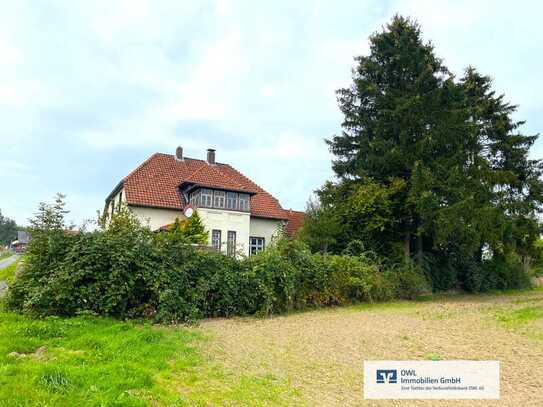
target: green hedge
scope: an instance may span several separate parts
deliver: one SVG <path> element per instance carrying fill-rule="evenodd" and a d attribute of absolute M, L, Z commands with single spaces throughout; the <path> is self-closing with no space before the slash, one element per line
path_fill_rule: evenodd
<path fill-rule="evenodd" d="M 282 239 L 265 251 L 249 258 L 234 259 L 221 254 L 192 247 L 182 235 L 174 232 L 154 233 L 143 227 L 127 212 L 122 212 L 111 220 L 109 227 L 98 231 L 67 235 L 61 228 L 33 230 L 33 239 L 28 248 L 26 267 L 9 290 L 6 302 L 11 309 L 35 315 L 75 315 L 82 312 L 87 312 L 124 318 L 150 317 L 159 322 L 187 321 L 205 317 L 255 314 L 267 315 L 314 307 L 386 300 L 396 298 L 413 298 L 428 290 L 428 284 L 423 274 L 410 265 L 388 266 L 383 262 L 364 253 L 358 256 L 313 254 L 300 242 Z"/>

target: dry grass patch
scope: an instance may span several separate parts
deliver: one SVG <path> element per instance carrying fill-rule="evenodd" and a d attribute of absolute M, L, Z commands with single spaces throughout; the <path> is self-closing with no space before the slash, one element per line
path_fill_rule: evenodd
<path fill-rule="evenodd" d="M 309 405 L 399 405 L 399 401 L 370 402 L 362 399 L 362 364 L 364 360 L 394 359 L 425 360 L 454 359 L 485 360 L 500 360 L 502 369 L 501 400 L 497 401 L 412 401 L 401 405 L 468 405 L 517 406 L 543 405 L 543 396 L 540 392 L 543 382 L 543 340 L 543 317 L 537 310 L 543 300 L 543 290 L 500 295 L 470 296 L 443 296 L 426 302 L 400 302 L 383 305 L 359 306 L 315 311 L 265 319 L 247 318 L 209 320 L 202 323 L 204 331 L 211 332 L 216 339 L 206 351 L 209 355 L 234 371 L 258 375 L 269 374 L 292 385 Z M 502 322 L 510 313 L 515 322 L 519 315 L 525 319 L 519 324 Z M 522 311 L 529 306 L 530 311 Z"/>

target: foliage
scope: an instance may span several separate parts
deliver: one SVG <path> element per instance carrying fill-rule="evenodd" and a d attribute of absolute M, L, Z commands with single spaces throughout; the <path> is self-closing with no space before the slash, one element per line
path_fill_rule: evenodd
<path fill-rule="evenodd" d="M 427 270 L 435 289 L 460 287 L 474 290 L 498 288 L 505 280 L 516 286 L 516 278 L 503 278 L 502 264 L 507 264 L 507 274 L 516 275 L 515 267 L 509 262 L 498 260 L 513 253 L 519 257 L 524 275 L 536 253 L 534 243 L 541 233 L 537 217 L 543 201 L 542 162 L 528 158 L 528 152 L 538 136 L 522 134 L 519 129 L 523 122 L 515 122 L 513 118 L 516 109 L 493 91 L 491 79 L 470 66 L 458 80 L 435 54 L 432 44 L 423 42 L 420 26 L 408 19 L 396 15 L 385 29 L 370 36 L 370 55 L 357 57 L 352 86 L 337 91 L 339 106 L 344 115 L 343 132 L 326 141 L 335 157 L 333 166 L 338 182 L 327 182 L 318 192 L 319 202 L 315 203 L 334 215 L 340 230 L 335 230 L 332 252 L 340 253 L 354 240 L 361 241 L 364 247 L 400 262 L 401 257 L 413 258 L 419 267 Z M 497 258 L 493 263 L 485 262 L 483 254 Z M 501 270 L 489 270 L 490 263 Z"/>
<path fill-rule="evenodd" d="M 12 309 L 34 315 L 54 315 L 67 316 L 85 312 L 122 318 L 150 317 L 159 322 L 188 321 L 204 317 L 254 314 L 267 315 L 312 307 L 348 304 L 364 301 L 378 301 L 394 298 L 413 298 L 427 290 L 427 283 L 418 269 L 387 264 L 369 252 L 339 255 L 314 254 L 300 241 L 281 238 L 265 251 L 251 257 L 238 259 L 212 251 L 195 248 L 182 232 L 154 233 L 142 226 L 129 210 L 120 210 L 112 216 L 107 228 L 90 232 L 68 233 L 64 232 L 64 205 L 61 198 L 54 206 L 43 205 L 33 223 L 33 236 L 22 273 L 15 279 L 8 292 L 7 305 Z"/>
<path fill-rule="evenodd" d="M 205 244 L 208 242 L 208 233 L 205 229 L 197 210 L 194 210 L 192 215 L 187 221 L 184 232 L 187 237 L 192 243 Z"/>
<path fill-rule="evenodd" d="M 173 234 L 177 234 L 185 238 L 189 243 L 200 244 L 207 244 L 209 235 L 205 228 L 197 211 L 198 210 L 194 210 L 192 216 L 186 219 L 182 220 L 176 218 L 174 222 L 169 229 L 168 232 Z"/>
<path fill-rule="evenodd" d="M 16 239 L 17 235 L 17 231 L 18 229 L 15 221 L 7 217 L 3 216 L 0 209 L 0 247 L 3 246 L 9 245 L 12 241 Z"/>
<path fill-rule="evenodd" d="M 539 238 L 534 244 L 534 262 L 533 266 L 534 274 L 537 276 L 543 276 L 543 239 Z"/>
<path fill-rule="evenodd" d="M 305 242 L 313 251 L 319 251 L 325 254 L 329 249 L 333 249 L 337 241 L 337 237 L 341 229 L 338 217 L 329 205 L 322 205 L 319 201 L 309 200 L 305 212 L 303 225 L 298 234 L 299 238 Z"/>

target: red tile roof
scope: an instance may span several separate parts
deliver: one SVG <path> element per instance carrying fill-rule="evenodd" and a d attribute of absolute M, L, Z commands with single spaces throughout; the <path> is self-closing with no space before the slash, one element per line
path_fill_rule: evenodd
<path fill-rule="evenodd" d="M 181 161 L 176 159 L 173 155 L 155 153 L 127 176 L 123 180 L 119 187 L 124 186 L 126 200 L 129 205 L 168 208 L 183 210 L 185 203 L 183 198 L 179 192 L 179 186 L 183 183 L 192 183 L 213 188 L 223 188 L 227 190 L 245 191 L 252 195 L 250 199 L 251 205 L 251 215 L 257 217 L 280 219 L 288 219 L 288 212 L 283 209 L 277 199 L 228 164 L 217 163 L 213 165 L 209 165 L 206 161 L 188 158 Z"/>
<path fill-rule="evenodd" d="M 298 211 L 290 210 L 286 210 L 285 213 L 287 214 L 288 220 L 286 226 L 286 233 L 291 237 L 295 236 L 303 224 L 303 220 L 306 213 Z"/>

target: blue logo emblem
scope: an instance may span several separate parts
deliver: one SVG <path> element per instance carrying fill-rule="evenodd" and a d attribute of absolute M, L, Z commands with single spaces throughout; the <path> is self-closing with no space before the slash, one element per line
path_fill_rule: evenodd
<path fill-rule="evenodd" d="M 389 384 L 393 384 L 397 383 L 397 370 L 381 370 L 377 369 L 376 374 L 377 383 L 385 384 L 385 383 Z"/>

